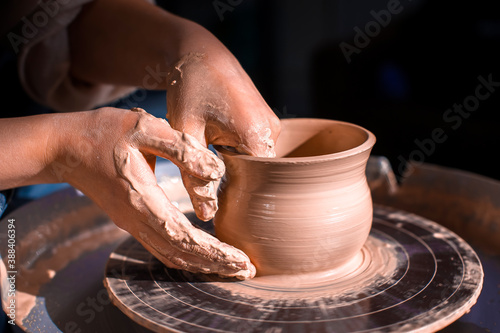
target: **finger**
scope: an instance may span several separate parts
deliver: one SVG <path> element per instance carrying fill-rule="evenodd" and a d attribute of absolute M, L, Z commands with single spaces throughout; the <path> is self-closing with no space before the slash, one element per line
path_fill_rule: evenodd
<path fill-rule="evenodd" d="M 240 153 L 247 154 L 254 156 L 265 157 L 275 157 L 275 143 L 280 131 L 280 125 L 275 122 L 273 118 L 266 120 L 255 122 L 241 135 L 239 145 L 235 146 L 236 150 Z"/>
<path fill-rule="evenodd" d="M 235 147 L 238 152 L 242 154 L 246 154 L 254 156 L 265 157 L 275 157 L 274 142 L 271 136 L 273 134 L 269 128 L 261 129 L 257 128 L 253 128 L 251 132 L 242 137 L 242 141 Z"/>
<path fill-rule="evenodd" d="M 191 135 L 177 131 L 171 128 L 169 124 L 163 119 L 156 118 L 144 112 L 141 116 L 136 126 L 132 139 L 133 143 L 141 152 L 160 156 L 169 159 L 180 168 L 193 176 L 207 180 L 216 180 L 223 176 L 225 170 L 223 162 L 201 144 Z"/>
<path fill-rule="evenodd" d="M 280 123 L 278 118 L 269 110 L 265 113 L 254 108 L 249 110 L 240 104 L 234 109 L 232 113 L 226 115 L 227 119 L 223 122 L 218 119 L 213 119 L 207 123 L 205 135 L 208 143 L 216 145 L 234 147 L 239 153 L 263 157 L 275 157 L 275 143 L 280 131 Z"/>
<path fill-rule="evenodd" d="M 190 197 L 193 207 L 198 218 L 203 221 L 208 221 L 214 217 L 218 208 L 217 201 L 217 192 L 218 182 L 201 180 L 185 173 L 181 173 L 184 185 Z"/>
<path fill-rule="evenodd" d="M 183 183 L 190 197 L 193 207 L 198 218 L 203 221 L 208 221 L 214 217 L 218 208 L 217 203 L 217 194 L 216 194 L 218 183 L 213 181 L 206 181 L 192 176 L 185 172 L 181 171 Z M 188 122 L 184 121 L 184 119 L 180 119 L 172 124 L 173 127 L 177 128 L 183 132 L 192 134 L 195 139 L 203 145 L 206 146 L 205 134 L 205 125 L 203 120 L 197 119 L 192 119 Z"/>
<path fill-rule="evenodd" d="M 160 260 L 193 272 L 207 272 L 220 274 L 224 276 L 252 277 L 255 273 L 255 269 L 246 255 L 241 251 L 227 244 L 221 242 L 214 237 L 203 231 L 194 227 L 189 221 L 176 207 L 172 205 L 163 191 L 154 180 L 154 176 L 139 151 L 132 149 L 117 149 L 115 151 L 115 161 L 117 170 L 121 176 L 129 185 L 128 189 L 129 201 L 133 208 L 143 216 L 142 223 L 131 225 L 127 228 L 136 238 L 140 239 L 156 250 L 157 254 L 162 256 Z"/>
<path fill-rule="evenodd" d="M 143 228 L 138 234 L 137 238 L 142 245 L 159 260 L 168 267 L 172 268 L 185 270 L 193 273 L 216 274 L 223 277 L 234 277 L 242 280 L 251 278 L 255 276 L 255 267 L 249 262 L 234 262 L 228 263 L 223 260 L 214 260 L 192 254 L 188 252 L 185 252 L 173 247 L 162 238 L 152 228 Z"/>
<path fill-rule="evenodd" d="M 214 237 L 192 225 L 172 204 L 169 208 L 169 215 L 166 219 L 154 218 L 149 219 L 147 223 L 138 225 L 134 234 L 143 244 L 147 244 L 149 250 L 161 261 L 170 267 L 183 269 L 193 272 L 212 273 L 227 277 L 250 278 L 255 275 L 255 268 L 251 263 L 248 257 L 240 250 L 221 242 Z"/>

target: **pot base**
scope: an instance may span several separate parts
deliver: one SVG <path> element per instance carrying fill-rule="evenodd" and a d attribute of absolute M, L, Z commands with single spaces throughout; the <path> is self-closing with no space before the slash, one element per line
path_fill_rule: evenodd
<path fill-rule="evenodd" d="M 106 286 L 114 304 L 135 321 L 155 331 L 167 331 L 171 330 L 195 332 L 217 331 L 343 331 L 410 331 L 429 332 L 441 329 L 460 317 L 475 303 L 482 287 L 483 275 L 481 264 L 476 254 L 466 242 L 442 226 L 412 214 L 375 206 L 372 231 L 364 247 L 350 262 L 334 271 L 290 276 L 265 276 L 246 281 L 230 281 L 211 276 L 197 275 L 166 268 L 132 238 L 121 244 L 111 256 L 107 266 Z M 115 276 L 118 271 L 124 276 Z"/>

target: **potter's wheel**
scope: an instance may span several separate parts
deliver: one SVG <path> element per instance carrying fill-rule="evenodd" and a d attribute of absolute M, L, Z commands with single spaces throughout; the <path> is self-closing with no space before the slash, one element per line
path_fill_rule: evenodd
<path fill-rule="evenodd" d="M 283 281 L 278 278 L 258 278 L 248 281 L 229 281 L 207 276 L 195 275 L 165 267 L 132 238 L 128 238 L 111 254 L 106 269 L 105 284 L 115 305 L 136 322 L 154 331 L 221 332 L 263 331 L 270 332 L 309 332 L 428 331 L 435 331 L 446 326 L 467 312 L 476 301 L 481 291 L 483 274 L 479 259 L 470 246 L 446 228 L 423 218 L 404 212 L 376 206 L 372 231 L 364 248 L 356 258 L 354 268 L 340 270 L 332 277 L 316 279 L 312 275 Z"/>

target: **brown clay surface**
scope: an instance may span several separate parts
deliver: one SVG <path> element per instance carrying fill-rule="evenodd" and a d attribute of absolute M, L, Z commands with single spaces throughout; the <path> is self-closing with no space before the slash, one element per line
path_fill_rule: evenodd
<path fill-rule="evenodd" d="M 372 218 L 372 204 L 365 174 L 366 163 L 375 140 L 374 135 L 359 126 L 331 120 L 309 119 L 290 119 L 282 121 L 282 130 L 276 146 L 277 158 L 260 158 L 236 154 L 219 146 L 218 151 L 226 166 L 226 173 L 219 189 L 219 210 L 214 220 L 216 234 L 218 238 L 244 251 L 256 266 L 258 275 L 295 274 L 332 270 L 350 261 L 362 247 L 370 230 Z"/>

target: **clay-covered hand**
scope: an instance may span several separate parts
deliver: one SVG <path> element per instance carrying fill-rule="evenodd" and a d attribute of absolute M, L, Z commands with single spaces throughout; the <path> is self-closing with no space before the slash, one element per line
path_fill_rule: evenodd
<path fill-rule="evenodd" d="M 196 181 L 209 182 L 218 180 L 224 174 L 224 165 L 213 153 L 204 147 L 192 136 L 172 129 L 165 120 L 156 118 L 139 109 L 131 111 L 109 108 L 69 115 L 66 126 L 73 124 L 81 131 L 68 134 L 63 140 L 66 144 L 65 152 L 58 157 L 59 167 L 53 170 L 60 171 L 63 179 L 81 190 L 102 208 L 118 226 L 130 233 L 153 254 L 168 267 L 184 269 L 192 272 L 215 273 L 225 277 L 250 278 L 255 275 L 255 269 L 246 255 L 241 251 L 220 241 L 192 225 L 189 221 L 170 201 L 157 182 L 152 170 L 156 156 L 167 158 L 177 165 L 184 173 Z M 206 201 L 214 200 L 215 193 L 201 189 L 194 195 Z M 68 161 L 73 162 L 68 167 Z"/>
<path fill-rule="evenodd" d="M 144 0 L 102 0 L 92 2 L 84 8 L 70 28 L 71 51 L 71 74 L 79 80 L 92 83 L 106 83 L 121 86 L 140 86 L 146 89 L 167 89 L 168 118 L 172 128 L 191 135 L 204 145 L 211 144 L 235 147 L 239 152 L 257 156 L 273 156 L 275 142 L 279 134 L 280 122 L 259 93 L 252 81 L 232 54 L 214 35 L 200 25 L 172 14 Z M 206 221 L 213 216 L 217 208 L 215 201 L 199 199 L 195 192 L 206 191 L 215 192 L 215 185 L 188 176 L 183 171 L 183 179 L 199 218 Z M 99 50 L 99 52 L 88 52 L 88 50 Z"/>
<path fill-rule="evenodd" d="M 234 147 L 238 152 L 256 156 L 275 157 L 274 145 L 280 131 L 280 125 L 279 120 L 264 100 L 248 76 L 231 53 L 224 48 L 220 42 L 214 41 L 219 46 L 216 51 L 201 53 L 188 53 L 177 62 L 168 73 L 167 80 L 167 117 L 173 128 L 192 135 L 205 146 L 209 144 Z M 212 192 L 216 190 L 214 182 L 204 182 L 183 173 L 184 183 L 189 192 L 198 217 L 206 221 L 213 217 L 217 209 L 216 202 L 211 200 L 207 201 L 195 194 L 201 189 L 212 188 Z"/>

